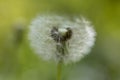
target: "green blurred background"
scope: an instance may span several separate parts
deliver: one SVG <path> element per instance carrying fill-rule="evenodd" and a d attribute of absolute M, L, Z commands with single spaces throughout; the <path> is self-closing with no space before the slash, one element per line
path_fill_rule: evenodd
<path fill-rule="evenodd" d="M 65 80 L 120 80 L 120 0 L 0 0 L 0 80 L 55 80 L 56 76 L 56 64 L 52 62 L 48 62 L 44 61 L 41 59 L 36 55 L 34 53 L 29 46 L 29 43 L 27 39 L 27 32 L 30 24 L 33 18 L 35 18 L 38 14 L 42 13 L 49 13 L 66 14 L 70 16 L 75 15 L 82 15 L 89 19 L 95 27 L 97 34 L 96 43 L 93 49 L 92 48 L 92 52 L 83 59 L 77 63 L 66 66 L 65 65 L 62 72 L 63 74 L 62 79 Z"/>

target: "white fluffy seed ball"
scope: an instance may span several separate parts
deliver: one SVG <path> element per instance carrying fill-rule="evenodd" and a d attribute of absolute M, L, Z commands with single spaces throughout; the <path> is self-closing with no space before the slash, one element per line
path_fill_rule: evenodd
<path fill-rule="evenodd" d="M 90 52 L 92 46 L 94 45 L 96 33 L 89 21 L 88 21 L 83 18 L 69 18 L 64 16 L 50 15 L 40 15 L 42 16 L 37 16 L 32 22 L 30 26 L 30 27 L 29 31 L 28 36 L 30 43 L 30 45 L 37 55 L 38 54 L 42 58 L 46 60 L 52 60 L 50 59 L 57 61 L 59 60 L 56 54 L 57 54 L 56 45 L 57 43 L 53 39 L 51 36 L 51 29 L 52 31 L 53 27 L 57 27 L 59 30 L 60 31 L 65 32 L 66 28 L 70 28 L 72 31 L 72 37 L 67 41 L 68 45 L 67 48 L 68 52 L 69 53 L 63 56 L 62 55 L 63 61 L 65 64 L 73 62 L 77 62 L 78 61 Z"/>

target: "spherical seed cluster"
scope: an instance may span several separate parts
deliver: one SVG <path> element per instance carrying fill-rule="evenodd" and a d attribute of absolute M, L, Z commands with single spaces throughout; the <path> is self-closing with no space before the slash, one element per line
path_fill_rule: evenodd
<path fill-rule="evenodd" d="M 87 54 L 88 54 L 90 50 L 94 43 L 95 39 L 96 32 L 94 30 L 91 24 L 83 18 L 71 18 L 73 19 L 64 16 L 50 15 L 41 15 L 43 16 L 39 16 L 33 20 L 31 26 L 30 24 L 29 36 L 30 44 L 34 51 L 43 58 L 43 59 L 48 60 L 52 59 L 56 61 L 59 61 L 59 56 L 62 57 L 64 63 L 69 63 L 78 61 Z M 56 46 L 60 44 L 61 42 L 65 42 L 66 44 L 67 53 L 66 53 L 63 55 L 58 52 L 56 48 Z"/>

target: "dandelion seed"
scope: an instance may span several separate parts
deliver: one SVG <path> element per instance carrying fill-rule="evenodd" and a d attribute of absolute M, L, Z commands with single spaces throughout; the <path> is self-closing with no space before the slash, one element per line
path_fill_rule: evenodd
<path fill-rule="evenodd" d="M 72 20 L 67 17 L 63 16 L 51 15 L 41 15 L 43 16 L 39 16 L 33 20 L 31 25 L 30 26 L 29 36 L 30 44 L 33 49 L 35 52 L 36 53 L 44 59 L 46 60 L 50 60 L 51 59 L 57 61 L 57 62 L 61 60 L 64 62 L 62 63 L 68 64 L 66 63 L 76 62 L 83 58 L 84 56 L 88 54 L 91 49 L 92 46 L 94 45 L 96 32 L 94 31 L 93 27 L 90 22 L 84 19 L 85 18 L 78 19 L 80 18 L 73 18 Z"/>

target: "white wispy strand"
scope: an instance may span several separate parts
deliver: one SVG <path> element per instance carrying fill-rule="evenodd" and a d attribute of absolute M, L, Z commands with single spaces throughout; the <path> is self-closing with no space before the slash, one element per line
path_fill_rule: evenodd
<path fill-rule="evenodd" d="M 56 54 L 58 54 L 57 52 L 56 49 L 56 43 L 51 36 L 51 31 L 53 27 L 64 28 L 70 28 L 72 31 L 72 37 L 65 43 L 68 43 L 67 50 L 68 48 L 68 54 L 64 55 L 64 56 L 59 54 L 60 56 L 62 56 L 64 64 L 65 63 L 69 63 L 78 61 L 90 52 L 92 46 L 94 45 L 96 32 L 94 31 L 93 27 L 90 22 L 86 20 L 83 18 L 75 18 L 71 19 L 67 17 L 63 16 L 51 15 L 41 15 L 43 16 L 39 16 L 33 20 L 31 26 L 30 24 L 29 36 L 30 44 L 33 49 L 35 52 L 36 53 L 44 59 L 47 60 L 54 59 L 52 60 L 58 61 L 59 59 Z"/>

